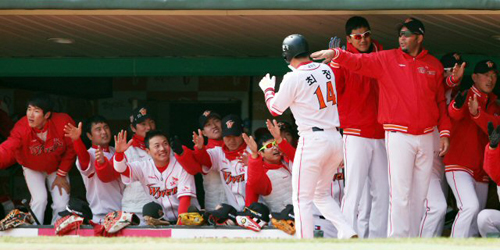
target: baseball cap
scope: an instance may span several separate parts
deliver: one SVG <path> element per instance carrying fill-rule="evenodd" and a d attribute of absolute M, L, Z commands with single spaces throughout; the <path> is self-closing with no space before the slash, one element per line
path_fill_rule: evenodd
<path fill-rule="evenodd" d="M 92 212 L 88 204 L 84 201 L 80 199 L 74 198 L 72 198 L 68 203 L 65 210 L 59 212 L 58 215 L 62 217 L 70 215 L 77 215 L 81 217 L 83 217 L 85 222 L 88 223 L 89 220 L 92 220 L 93 216 Z"/>
<path fill-rule="evenodd" d="M 164 214 L 162 206 L 157 203 L 153 202 L 151 202 L 144 205 L 142 210 L 143 216 L 149 216 L 156 219 L 163 219 Z"/>
<path fill-rule="evenodd" d="M 139 106 L 139 107 L 133 110 L 131 115 L 130 118 L 130 122 L 135 125 L 144 121 L 148 118 L 152 118 L 151 117 L 148 112 L 148 108 L 145 106 Z"/>
<path fill-rule="evenodd" d="M 455 52 L 450 52 L 452 53 L 448 53 L 443 56 L 440 61 L 445 69 L 452 68 L 456 65 L 455 64 L 461 65 L 464 61 L 462 60 L 461 55 Z"/>
<path fill-rule="evenodd" d="M 255 202 L 250 205 L 251 206 L 245 207 L 243 212 L 238 213 L 238 215 L 251 216 L 249 217 L 257 218 L 266 222 L 270 222 L 270 211 L 268 207 L 262 203 L 256 202 Z"/>
<path fill-rule="evenodd" d="M 223 203 L 216 206 L 215 210 L 209 211 L 208 211 L 204 214 L 204 218 L 211 224 L 222 224 L 226 222 L 227 220 L 231 220 L 234 224 L 236 221 L 237 210 L 232 206 L 228 204 Z M 214 220 L 216 221 L 211 221 Z"/>
<path fill-rule="evenodd" d="M 474 72 L 475 73 L 486 73 L 492 70 L 496 72 L 498 72 L 497 70 L 496 63 L 491 60 L 484 60 L 479 62 L 475 65 Z"/>
<path fill-rule="evenodd" d="M 242 134 L 243 130 L 242 122 L 240 118 L 235 115 L 231 114 L 226 116 L 222 119 L 222 135 L 223 137 L 230 136 L 238 136 Z"/>
<path fill-rule="evenodd" d="M 398 25 L 398 31 L 401 31 L 402 28 L 405 27 L 410 31 L 413 33 L 418 34 L 424 35 L 425 33 L 425 28 L 422 22 L 419 20 L 415 18 L 409 18 L 404 22 Z"/>
<path fill-rule="evenodd" d="M 216 113 L 211 110 L 205 110 L 199 118 L 199 124 L 201 129 L 203 129 L 206 124 L 210 118 L 218 118 L 216 119 L 222 120 L 221 119 L 220 115 Z"/>
<path fill-rule="evenodd" d="M 281 212 L 277 213 L 273 213 L 271 214 L 273 218 L 280 220 L 293 220 L 295 219 L 294 214 L 293 206 L 292 204 L 288 204 Z"/>

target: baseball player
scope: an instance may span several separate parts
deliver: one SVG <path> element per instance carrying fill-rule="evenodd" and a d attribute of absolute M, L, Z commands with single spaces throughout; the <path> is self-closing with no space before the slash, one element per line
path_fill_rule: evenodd
<path fill-rule="evenodd" d="M 113 175 L 111 178 L 102 178 L 97 174 L 96 167 L 106 168 L 105 164 L 112 168 L 109 160 L 114 156 L 115 149 L 109 145 L 111 138 L 111 132 L 107 120 L 101 116 L 93 116 L 85 122 L 86 135 L 93 145 L 87 150 L 81 138 L 82 130 L 82 122 L 76 127 L 69 123 L 64 127 L 65 136 L 72 139 L 77 156 L 76 166 L 81 173 L 86 190 L 86 198 L 89 203 L 93 216 L 92 220 L 97 223 L 102 222 L 105 216 L 110 212 L 122 210 L 122 195 L 124 186 L 120 179 Z"/>
<path fill-rule="evenodd" d="M 132 115 L 130 117 L 130 129 L 134 134 L 132 138 L 132 143 L 125 153 L 128 162 L 141 161 L 145 161 L 150 160 L 150 156 L 147 152 L 144 139 L 147 133 L 148 132 L 157 128 L 154 120 L 151 116 L 146 106 L 140 106 L 132 111 Z M 141 219 L 141 225 L 145 224 L 144 223 L 142 215 L 142 207 L 150 201 L 150 199 L 147 192 L 139 181 L 127 182 L 123 193 L 122 208 L 124 211 L 136 213 Z"/>
<path fill-rule="evenodd" d="M 203 175 L 203 184 L 205 195 L 205 208 L 208 212 L 214 210 L 217 205 L 222 203 L 226 203 L 226 196 L 220 175 L 220 174 L 215 171 L 210 171 Z M 208 143 L 204 146 L 208 149 L 216 147 L 223 147 L 221 120 L 220 115 L 210 110 L 205 110 L 199 118 L 199 123 L 202 135 L 208 137 Z M 170 144 L 175 153 L 175 157 L 181 161 L 185 170 L 192 175 L 196 175 L 200 170 L 201 165 L 192 158 L 193 151 L 185 146 L 180 145 L 175 140 Z M 206 162 L 203 164 L 210 164 Z"/>
<path fill-rule="evenodd" d="M 374 238 L 387 237 L 387 221 L 389 201 L 389 194 L 387 166 L 387 160 L 384 142 L 384 130 L 381 124 L 377 122 L 377 118 L 379 87 L 376 79 L 364 76 L 334 64 L 330 64 L 335 75 L 338 98 L 338 104 L 340 123 L 343 130 L 345 175 L 346 179 L 345 193 L 341 209 L 346 218 L 353 228 L 357 229 L 358 213 L 362 195 L 371 195 L 373 198 L 371 203 L 360 205 L 371 206 L 371 219 L 369 231 L 369 237 Z M 347 21 L 345 27 L 347 39 L 347 51 L 357 54 L 381 51 L 382 47 L 377 41 L 372 40 L 370 26 L 366 18 L 355 16 Z M 368 182 L 369 184 L 370 194 L 363 192 Z M 362 234 L 358 231 L 358 235 Z"/>
<path fill-rule="evenodd" d="M 245 197 L 247 177 L 247 166 L 242 163 L 239 159 L 241 155 L 247 150 L 247 146 L 242 137 L 243 128 L 241 119 L 235 115 L 228 115 L 222 119 L 222 134 L 224 143 L 222 147 L 207 148 L 204 144 L 204 139 L 201 130 L 198 130 L 198 133 L 193 132 L 193 140 L 195 147 L 193 154 L 189 155 L 187 150 L 184 151 L 184 157 L 177 157 L 183 166 L 190 165 L 191 168 L 198 168 L 193 172 L 206 174 L 212 171 L 218 173 L 224 187 L 227 203 L 235 208 L 239 211 L 242 211 L 245 205 Z M 193 160 L 198 163 L 193 165 Z"/>
<path fill-rule="evenodd" d="M 53 112 L 53 104 L 48 95 L 40 94 L 28 100 L 26 115 L 17 122 L 11 132 L 7 140 L 0 145 L 0 168 L 5 168 L 11 166 L 16 162 L 23 166 L 23 170 L 27 185 L 31 195 L 30 207 L 40 222 L 44 223 L 45 210 L 47 203 L 47 193 L 46 184 L 49 188 L 53 202 L 52 207 L 53 211 L 52 224 L 58 219 L 58 212 L 64 210 L 69 200 L 70 184 L 67 175 L 71 168 L 75 160 L 75 153 L 71 139 L 65 138 L 63 129 L 65 125 L 69 123 L 74 124 L 73 118 L 66 114 Z"/>
<path fill-rule="evenodd" d="M 432 170 L 428 193 L 424 202 L 424 214 L 421 223 L 419 237 L 438 237 L 442 235 L 445 219 L 446 212 L 448 207 L 446 199 L 448 191 L 448 187 L 444 177 L 444 168 L 443 157 L 439 156 L 439 147 L 440 137 L 438 132 L 434 130 L 434 153 L 433 168 Z M 449 53 L 441 58 L 441 62 L 444 68 L 444 81 L 446 101 L 448 105 L 451 101 L 451 97 L 458 88 L 464 73 L 465 63 L 461 59 L 460 55 L 456 53 Z"/>
<path fill-rule="evenodd" d="M 326 58 L 325 62 L 332 60 L 341 66 L 353 72 L 377 79 L 379 84 L 379 98 L 378 121 L 383 124 L 385 131 L 385 141 L 388 159 L 389 187 L 389 218 L 388 233 L 389 237 L 414 237 L 418 235 L 424 208 L 423 204 L 427 194 L 432 168 L 434 145 L 432 132 L 438 128 L 440 132 L 440 156 L 446 155 L 449 146 L 450 122 L 446 112 L 446 105 L 443 82 L 443 68 L 440 62 L 423 48 L 423 43 L 425 31 L 424 25 L 418 20 L 414 19 L 400 25 L 399 34 L 399 40 L 400 48 L 367 54 L 355 54 L 336 48 L 332 50 L 319 51 L 311 55 L 315 59 Z"/>
<path fill-rule="evenodd" d="M 490 143 L 486 146 L 485 150 L 484 161 L 484 170 L 497 185 L 497 194 L 500 199 L 500 168 L 498 168 L 498 163 L 500 159 L 500 152 L 497 148 L 500 141 L 500 126 L 497 126 L 495 130 L 493 123 L 489 122 L 488 128 Z M 487 237 L 487 235 L 492 233 L 499 234 L 500 232 L 500 211 L 492 209 L 483 209 L 478 215 L 477 221 L 479 232 L 482 237 Z M 498 124 L 498 121 L 494 122 Z"/>
<path fill-rule="evenodd" d="M 496 103 L 497 96 L 492 92 L 496 84 L 497 77 L 496 64 L 489 60 L 484 60 L 476 64 L 472 77 L 474 84 L 467 92 L 458 95 L 452 102 L 449 107 L 449 112 L 453 122 L 453 129 L 454 133 L 451 139 L 450 152 L 444 158 L 446 177 L 448 183 L 456 199 L 459 211 L 456 217 L 452 228 L 451 237 L 468 237 L 478 235 L 478 230 L 476 218 L 480 210 L 484 208 L 486 204 L 489 178 L 483 170 L 484 148 L 488 143 L 487 130 L 486 126 L 478 124 L 479 114 L 494 116 L 500 115 L 500 108 Z M 467 100 L 468 105 L 464 105 Z"/>
<path fill-rule="evenodd" d="M 161 205 L 164 213 L 164 218 L 168 221 L 176 221 L 179 214 L 186 213 L 190 205 L 198 206 L 196 198 L 196 190 L 193 176 L 186 172 L 178 161 L 173 156 L 166 136 L 160 131 L 154 130 L 150 130 L 144 139 L 146 151 L 151 158 L 139 161 L 129 162 L 124 152 L 131 146 L 132 141 L 127 142 L 126 131 L 121 131 L 115 138 L 116 153 L 114 159 L 114 167 L 117 172 L 121 174 L 123 183 L 129 184 L 135 181 L 139 182 L 147 195 L 147 198 Z"/>
<path fill-rule="evenodd" d="M 342 161 L 342 140 L 337 128 L 339 124 L 335 83 L 335 77 L 332 71 L 328 66 L 310 61 L 307 41 L 302 35 L 294 34 L 285 38 L 282 45 L 283 55 L 285 60 L 293 70 L 285 75 L 277 94 L 274 90 L 275 84 L 275 77 L 270 78 L 269 73 L 258 83 L 265 95 L 266 105 L 273 116 L 281 115 L 286 109 L 290 108 L 296 120 L 300 137 L 297 150 L 293 161 L 292 174 L 292 194 L 297 234 L 297 238 L 313 238 L 314 225 L 313 216 L 313 202 L 325 218 L 332 222 L 339 232 L 338 238 L 350 238 L 357 235 L 340 211 L 339 207 L 330 193 L 331 184 L 338 167 Z"/>

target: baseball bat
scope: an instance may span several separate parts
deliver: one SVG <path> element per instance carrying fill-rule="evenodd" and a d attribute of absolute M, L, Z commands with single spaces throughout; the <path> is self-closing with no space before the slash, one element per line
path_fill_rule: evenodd
<path fill-rule="evenodd" d="M 25 198 L 24 200 L 23 198 L 22 203 L 24 206 L 33 217 L 35 221 L 38 225 L 42 225 L 39 221 L 38 219 L 30 207 L 28 202 Z"/>

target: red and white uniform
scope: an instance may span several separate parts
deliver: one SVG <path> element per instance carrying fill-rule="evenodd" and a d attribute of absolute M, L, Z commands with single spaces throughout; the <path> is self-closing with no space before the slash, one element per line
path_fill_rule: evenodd
<path fill-rule="evenodd" d="M 123 193 L 122 203 L 122 207 L 123 211 L 132 212 L 138 214 L 139 217 L 142 218 L 142 210 L 143 206 L 151 201 L 148 196 L 142 185 L 139 181 L 134 181 L 136 182 L 127 183 Z M 134 135 L 132 139 L 134 144 L 124 152 L 128 162 L 143 161 L 147 161 L 152 159 L 146 151 L 146 148 L 144 142 L 144 138 L 137 135 Z"/>
<path fill-rule="evenodd" d="M 338 238 L 338 231 L 333 224 L 324 217 L 316 206 L 312 206 L 314 207 L 313 213 L 314 223 L 315 230 L 319 230 L 323 231 L 323 238 Z M 331 183 L 331 189 L 330 193 L 340 208 L 342 201 L 344 194 L 344 174 L 342 173 L 342 169 L 338 168 L 333 180 Z"/>
<path fill-rule="evenodd" d="M 387 166 L 387 157 L 384 142 L 384 129 L 377 119 L 379 96 L 379 88 L 377 80 L 353 72 L 343 67 L 332 66 L 336 79 L 336 84 L 339 101 L 338 105 L 341 128 L 343 128 L 345 173 L 347 177 L 344 198 L 341 209 L 346 218 L 353 228 L 358 228 L 357 224 L 359 211 L 359 205 L 366 183 L 370 184 L 369 188 L 374 197 L 371 206 L 372 213 L 368 237 L 373 238 L 387 237 L 387 221 L 389 201 L 389 190 Z M 352 44 L 347 43 L 347 51 L 357 54 L 361 54 Z M 373 53 L 382 50 L 382 46 L 373 40 Z M 362 237 L 362 233 L 358 231 L 358 236 Z"/>
<path fill-rule="evenodd" d="M 43 223 L 45 210 L 47 203 L 47 191 L 46 186 L 51 187 L 57 175 L 62 177 L 66 177 L 69 182 L 67 175 L 74 163 L 75 159 L 75 153 L 71 139 L 64 137 L 63 127 L 69 123 L 76 124 L 69 115 L 62 113 L 52 113 L 42 130 L 31 128 L 26 117 L 21 118 L 15 125 L 10 134 L 7 140 L 0 145 L 0 168 L 6 168 L 17 162 L 22 165 L 27 185 L 32 197 L 30 204 L 32 210 L 41 223 Z M 57 213 L 65 209 L 69 199 L 69 194 L 63 189 L 61 196 L 58 186 L 50 190 L 53 201 L 52 207 L 53 211 L 52 224 L 59 218 Z"/>
<path fill-rule="evenodd" d="M 473 117 L 470 113 L 466 104 L 460 109 L 455 109 L 453 100 L 449 107 L 450 116 L 453 120 L 453 135 L 450 141 L 450 150 L 444 159 L 446 175 L 447 180 L 455 196 L 459 210 L 454 222 L 451 234 L 452 237 L 468 237 L 478 235 L 478 230 L 476 220 L 478 214 L 486 205 L 489 178 L 483 169 L 484 148 L 488 143 L 487 127 L 480 127 L 476 121 L 478 117 Z M 468 92 L 467 101 L 475 95 L 478 100 L 481 113 L 498 116 L 500 113 L 500 108 L 496 103 L 496 97 L 493 93 L 489 94 L 481 93 L 474 85 Z"/>
<path fill-rule="evenodd" d="M 177 221 L 182 197 L 189 197 L 190 203 L 197 206 L 195 182 L 194 177 L 185 171 L 172 153 L 169 164 L 166 168 L 160 168 L 155 165 L 153 159 L 149 159 L 141 161 L 129 162 L 126 160 L 120 160 L 120 156 L 117 155 L 114 159 L 114 165 L 115 169 L 127 169 L 122 175 L 122 180 L 124 184 L 129 185 L 130 183 L 137 182 L 141 183 L 143 189 L 149 201 L 153 201 L 161 205 L 163 209 L 165 219 L 169 221 Z M 185 209 L 187 210 L 188 205 Z"/>
<path fill-rule="evenodd" d="M 349 238 L 356 234 L 340 211 L 339 206 L 331 195 L 331 183 L 339 165 L 342 160 L 342 138 L 337 129 L 340 125 L 337 107 L 337 99 L 335 85 L 335 77 L 332 71 L 327 65 L 311 62 L 298 65 L 293 71 L 286 74 L 283 79 L 278 92 L 267 91 L 265 99 L 268 108 L 273 115 L 281 115 L 286 109 L 290 108 L 296 120 L 300 137 L 292 168 L 292 185 L 293 191 L 292 195 L 297 233 L 296 238 L 313 238 L 314 225 L 313 216 L 313 202 L 327 220 L 332 222 L 339 232 L 338 238 Z"/>
<path fill-rule="evenodd" d="M 443 82 L 443 68 L 440 62 L 424 49 L 415 57 L 408 55 L 400 49 L 396 49 L 367 54 L 354 54 L 336 49 L 337 57 L 334 61 L 351 72 L 378 79 L 380 93 L 379 98 L 378 122 L 382 124 L 385 130 L 385 141 L 388 159 L 389 187 L 389 218 L 388 233 L 390 237 L 414 237 L 418 235 L 424 208 L 422 205 L 426 196 L 431 175 L 434 147 L 434 142 L 432 133 L 438 126 L 441 136 L 450 136 L 450 118 L 447 116 Z M 348 172 L 345 177 L 350 178 Z"/>
<path fill-rule="evenodd" d="M 96 147 L 94 146 L 86 150 L 81 140 L 79 140 L 74 142 L 76 151 L 78 156 L 76 163 L 77 168 L 81 172 L 83 181 L 86 189 L 86 198 L 93 214 L 93 221 L 97 223 L 102 222 L 106 214 L 110 212 L 122 210 L 122 197 L 124 186 L 120 179 L 116 178 L 114 180 L 107 182 L 103 181 L 96 173 L 96 166 L 100 164 L 95 160 Z M 103 148 L 105 157 L 109 160 L 113 157 L 115 150 L 113 147 Z M 105 164 L 111 165 L 109 161 L 105 161 Z"/>
<path fill-rule="evenodd" d="M 478 215 L 477 221 L 479 232 L 482 237 L 487 237 L 487 234 L 491 233 L 500 234 L 500 211 L 493 209 L 483 209 Z M 497 193 L 500 200 L 500 169 L 499 165 L 500 161 L 500 151 L 498 148 L 494 149 L 489 149 L 489 143 L 485 150 L 484 169 L 490 177 L 497 185 Z"/>

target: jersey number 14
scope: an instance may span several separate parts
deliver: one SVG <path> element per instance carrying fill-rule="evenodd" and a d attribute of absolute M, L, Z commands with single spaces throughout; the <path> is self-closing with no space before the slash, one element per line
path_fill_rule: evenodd
<path fill-rule="evenodd" d="M 327 102 L 332 102 L 332 105 L 336 105 L 336 98 L 333 86 L 331 81 L 328 81 L 327 84 L 327 89 L 326 102 L 322 92 L 320 86 L 318 86 L 315 92 L 316 95 L 320 106 L 320 109 L 323 109 L 327 107 L 326 103 Z"/>

